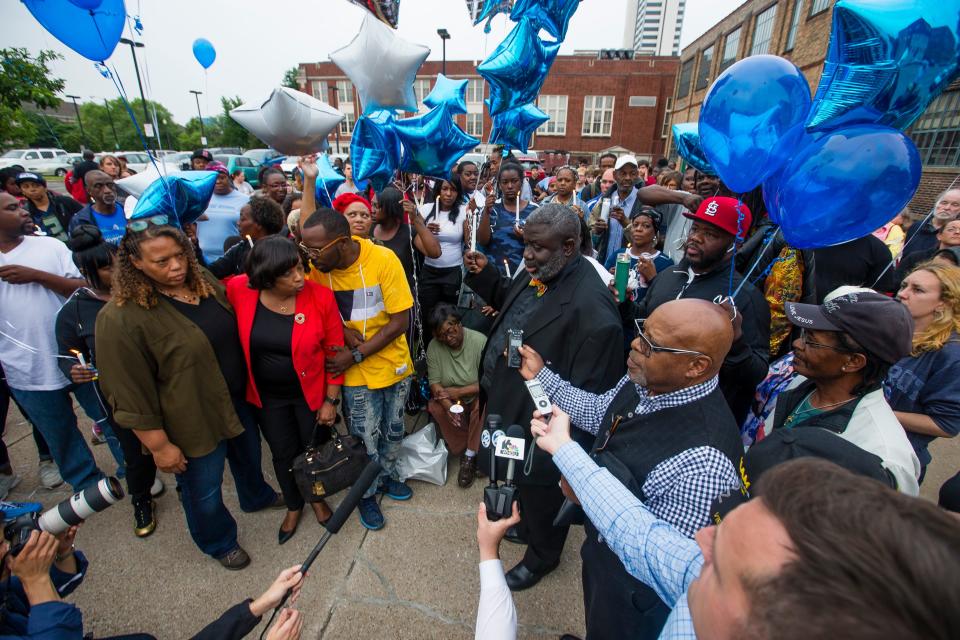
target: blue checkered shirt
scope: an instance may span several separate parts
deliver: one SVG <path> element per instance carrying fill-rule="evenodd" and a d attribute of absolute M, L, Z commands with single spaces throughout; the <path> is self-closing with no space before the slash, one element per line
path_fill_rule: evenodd
<path fill-rule="evenodd" d="M 741 484 L 739 473 L 727 456 L 713 447 L 703 446 L 687 449 L 658 463 L 645 478 L 642 488 L 646 506 L 654 515 L 670 524 L 685 535 L 692 537 L 695 532 L 708 524 L 710 507 L 717 496 L 740 488 Z M 594 435 L 598 433 L 610 403 L 625 384 L 632 383 L 626 375 L 613 389 L 603 394 L 594 394 L 575 388 L 544 366 L 537 377 L 547 394 L 558 407 L 569 415 L 576 426 Z M 637 386 L 639 401 L 631 416 L 651 414 L 667 408 L 685 405 L 704 398 L 717 388 L 718 380 L 716 375 L 708 381 L 670 393 L 649 396 L 645 388 Z"/>
<path fill-rule="evenodd" d="M 654 589 L 658 595 L 672 610 L 660 636 L 661 640 L 695 640 L 696 636 L 687 601 L 687 590 L 690 584 L 700 573 L 703 563 L 703 557 L 696 543 L 653 514 L 622 484 L 607 470 L 597 465 L 577 443 L 570 442 L 559 449 L 553 457 L 554 462 L 570 485 L 591 521 L 632 576 Z"/>

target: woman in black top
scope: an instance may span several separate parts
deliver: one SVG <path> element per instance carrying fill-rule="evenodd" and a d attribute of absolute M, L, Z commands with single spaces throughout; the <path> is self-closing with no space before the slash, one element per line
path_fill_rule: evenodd
<path fill-rule="evenodd" d="M 56 319 L 56 334 L 61 357 L 57 360 L 64 373 L 78 386 L 75 392 L 80 400 L 82 390 L 89 389 L 94 402 L 105 417 L 101 426 L 111 445 L 117 440 L 122 451 L 113 451 L 121 467 L 126 461 L 126 483 L 134 506 L 135 536 L 146 537 L 153 533 L 156 527 L 153 496 L 163 492 L 164 486 L 156 475 L 156 468 L 152 456 L 143 453 L 140 442 L 130 430 L 114 427 L 107 403 L 102 402 L 95 365 L 95 323 L 97 314 L 112 297 L 111 290 L 113 265 L 117 246 L 103 240 L 100 229 L 94 225 L 81 225 L 73 230 L 67 244 L 73 252 L 73 260 L 89 285 L 78 289 L 62 307 Z M 86 365 L 77 362 L 81 356 Z"/>
<path fill-rule="evenodd" d="M 396 187 L 389 186 L 375 196 L 372 203 L 374 223 L 373 237 L 392 250 L 399 258 L 413 290 L 414 256 L 412 247 L 425 256 L 432 258 L 440 257 L 441 249 L 438 239 L 431 233 L 413 201 L 404 199 L 403 195 Z"/>

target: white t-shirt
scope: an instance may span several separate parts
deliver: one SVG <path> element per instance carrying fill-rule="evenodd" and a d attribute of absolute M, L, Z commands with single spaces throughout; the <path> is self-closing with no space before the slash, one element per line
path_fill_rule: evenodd
<path fill-rule="evenodd" d="M 206 259 L 209 263 L 223 256 L 223 243 L 230 236 L 239 235 L 238 222 L 241 208 L 249 202 L 250 197 L 233 189 L 228 195 L 221 195 L 213 194 L 205 213 L 209 220 L 199 222 L 198 229 L 199 243 Z"/>
<path fill-rule="evenodd" d="M 449 211 L 442 211 L 427 220 L 428 224 L 437 223 L 440 227 L 440 231 L 437 237 L 441 247 L 441 256 L 437 258 L 424 257 L 424 264 L 436 268 L 448 268 L 462 265 L 463 258 L 463 245 L 464 239 L 463 224 L 467 214 L 466 205 L 460 205 L 455 222 L 450 222 Z M 425 220 L 433 211 L 436 203 L 427 203 L 421 207 L 420 211 Z"/>
<path fill-rule="evenodd" d="M 70 384 L 59 368 L 57 362 L 58 349 L 55 332 L 55 318 L 66 299 L 39 284 L 11 284 L 0 279 L 0 358 L 9 386 L 15 389 L 29 391 L 45 391 L 61 389 Z M 0 266 L 20 265 L 65 277 L 77 278 L 82 277 L 73 262 L 71 253 L 64 243 L 51 237 L 25 236 L 20 244 L 8 253 L 0 253 Z"/>

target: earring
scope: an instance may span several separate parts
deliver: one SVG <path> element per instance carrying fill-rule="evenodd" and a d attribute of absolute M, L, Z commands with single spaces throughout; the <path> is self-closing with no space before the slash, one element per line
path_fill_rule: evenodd
<path fill-rule="evenodd" d="M 936 320 L 940 320 L 944 318 L 944 313 L 943 309 L 936 309 L 934 312 L 934 317 Z"/>

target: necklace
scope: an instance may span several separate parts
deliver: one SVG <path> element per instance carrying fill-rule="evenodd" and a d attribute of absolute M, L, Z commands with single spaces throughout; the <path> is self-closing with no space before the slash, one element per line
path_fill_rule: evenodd
<path fill-rule="evenodd" d="M 271 303 L 275 304 L 281 314 L 286 315 L 293 309 L 289 306 L 291 299 L 295 306 L 296 299 L 296 295 L 293 296 L 288 296 L 278 301 Z M 263 298 L 265 302 L 270 297 L 264 292 Z"/>
<path fill-rule="evenodd" d="M 185 302 L 189 304 L 195 304 L 199 301 L 199 297 L 195 294 L 191 293 L 187 295 L 171 292 L 165 291 L 161 289 L 158 289 L 162 294 L 173 299 L 178 300 Z"/>
<path fill-rule="evenodd" d="M 804 403 L 808 404 L 811 408 L 808 409 L 795 410 L 788 416 L 784 422 L 784 426 L 788 426 L 797 420 L 800 416 L 817 411 L 824 411 L 830 408 L 846 404 L 856 399 L 856 397 L 832 403 L 818 407 L 812 403 L 812 396 L 815 391 L 811 391 L 801 402 L 797 407 L 799 409 Z"/>

